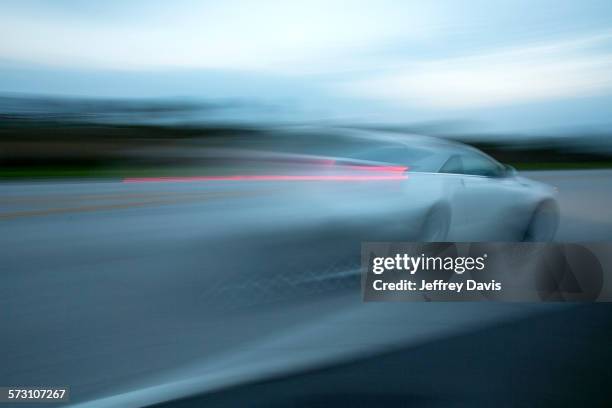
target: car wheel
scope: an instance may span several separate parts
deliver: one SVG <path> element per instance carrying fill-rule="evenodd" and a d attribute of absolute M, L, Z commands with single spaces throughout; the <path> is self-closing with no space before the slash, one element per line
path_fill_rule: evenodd
<path fill-rule="evenodd" d="M 557 204 L 551 201 L 546 201 L 539 204 L 531 217 L 524 234 L 523 241 L 530 242 L 547 242 L 552 241 L 556 233 L 559 222 L 559 212 Z"/>
<path fill-rule="evenodd" d="M 436 206 L 429 211 L 426 216 L 421 228 L 420 238 L 422 242 L 445 242 L 450 228 L 450 212 L 445 206 Z"/>

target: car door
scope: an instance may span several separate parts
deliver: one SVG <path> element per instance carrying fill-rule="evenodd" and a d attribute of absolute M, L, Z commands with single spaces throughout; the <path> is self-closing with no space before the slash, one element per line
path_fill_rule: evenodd
<path fill-rule="evenodd" d="M 451 209 L 451 224 L 448 239 L 458 241 L 463 240 L 469 227 L 469 221 L 467 218 L 468 206 L 467 202 L 468 198 L 465 194 L 465 185 L 463 164 L 460 155 L 454 154 L 444 163 L 438 172 L 443 174 L 445 189 L 444 194 Z"/>
<path fill-rule="evenodd" d="M 461 240 L 503 240 L 513 238 L 515 232 L 513 226 L 513 216 L 520 203 L 520 195 L 517 189 L 517 184 L 513 177 L 506 177 L 506 171 L 502 165 L 485 155 L 475 151 L 460 153 L 462 165 L 461 187 L 455 195 L 457 210 L 457 216 L 463 220 L 465 226 L 461 230 Z"/>

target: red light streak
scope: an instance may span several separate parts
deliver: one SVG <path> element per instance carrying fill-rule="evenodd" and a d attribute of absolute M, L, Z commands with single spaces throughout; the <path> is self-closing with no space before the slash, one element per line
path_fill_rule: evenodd
<path fill-rule="evenodd" d="M 166 182 L 187 182 L 210 181 L 373 181 L 396 180 L 403 180 L 408 178 L 407 174 L 399 174 L 377 175 L 244 175 L 222 176 L 198 176 L 176 177 L 155 177 L 133 178 L 128 178 L 122 179 L 124 183 Z"/>
<path fill-rule="evenodd" d="M 409 168 L 405 166 L 379 166 L 357 165 L 350 165 L 345 167 L 355 170 L 368 171 L 384 172 L 397 173 L 402 173 L 406 172 Z"/>
<path fill-rule="evenodd" d="M 346 169 L 356 170 L 356 174 L 330 174 L 312 175 L 235 175 L 213 176 L 179 176 L 157 177 L 144 177 L 128 178 L 122 179 L 124 183 L 166 182 L 186 182 L 209 181 L 374 181 L 403 180 L 409 177 L 405 174 L 409 167 L 401 166 L 378 166 L 356 165 L 337 166 Z"/>

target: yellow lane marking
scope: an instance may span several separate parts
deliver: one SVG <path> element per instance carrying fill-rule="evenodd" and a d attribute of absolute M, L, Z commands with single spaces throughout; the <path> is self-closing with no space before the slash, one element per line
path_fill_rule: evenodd
<path fill-rule="evenodd" d="M 134 199 L 170 196 L 195 196 L 205 194 L 209 194 L 212 192 L 193 192 L 189 193 L 173 192 L 151 192 L 147 193 L 127 193 L 105 194 L 71 195 L 68 194 L 64 195 L 38 196 L 10 197 L 6 197 L 0 198 L 0 204 L 19 204 L 45 202 L 66 202 L 96 200 Z"/>
<path fill-rule="evenodd" d="M 212 199 L 226 198 L 231 197 L 256 195 L 262 192 L 218 192 L 212 193 L 200 194 L 196 196 L 192 195 L 188 197 L 184 197 L 169 199 L 163 199 L 133 202 L 102 205 L 97 205 L 61 208 L 52 208 L 36 210 L 27 210 L 4 213 L 0 213 L 0 220 L 5 220 L 24 217 L 37 216 L 41 216 L 57 214 L 100 211 L 122 209 L 172 204 L 205 201 Z"/>

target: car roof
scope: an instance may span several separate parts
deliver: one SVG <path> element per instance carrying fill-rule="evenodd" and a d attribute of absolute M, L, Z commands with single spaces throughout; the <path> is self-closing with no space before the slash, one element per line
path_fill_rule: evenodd
<path fill-rule="evenodd" d="M 304 136 L 323 136 L 331 138 L 330 140 L 337 138 L 341 138 L 345 140 L 366 141 L 383 146 L 401 145 L 423 149 L 434 149 L 438 151 L 459 152 L 474 149 L 462 143 L 447 139 L 424 135 L 390 130 L 376 130 L 348 127 L 326 127 L 301 126 L 287 129 L 288 133 L 298 134 Z"/>
<path fill-rule="evenodd" d="M 346 127 L 323 127 L 302 126 L 288 129 L 288 138 L 295 137 L 305 141 L 323 138 L 323 142 L 338 147 L 339 151 L 334 152 L 333 146 L 329 146 L 329 153 L 350 154 L 352 142 L 363 147 L 364 143 L 374 149 L 384 149 L 400 147 L 422 151 L 430 153 L 432 160 L 437 164 L 429 163 L 440 168 L 450 156 L 461 153 L 474 152 L 482 155 L 483 153 L 472 147 L 453 140 L 417 134 L 388 130 L 375 130 Z"/>

